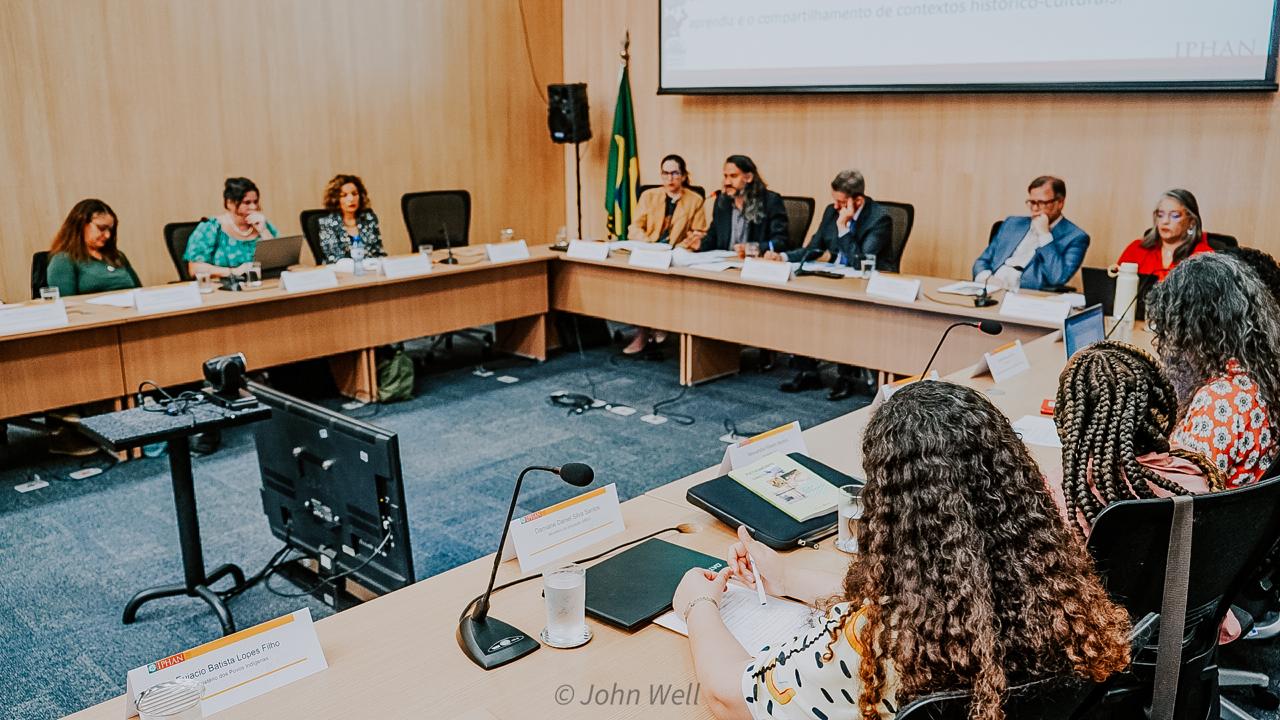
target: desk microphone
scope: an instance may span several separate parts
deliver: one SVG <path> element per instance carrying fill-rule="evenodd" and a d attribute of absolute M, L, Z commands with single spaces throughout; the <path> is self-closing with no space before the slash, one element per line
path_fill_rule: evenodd
<path fill-rule="evenodd" d="M 441 222 L 441 233 L 445 242 L 447 250 L 447 257 L 439 262 L 442 264 L 452 265 L 458 262 L 452 252 L 451 239 L 445 222 Z"/>
<path fill-rule="evenodd" d="M 981 292 L 974 300 L 974 307 L 989 307 L 997 304 L 997 301 L 989 296 L 988 291 L 988 283 L 995 273 L 993 272 L 984 280 Z M 1009 266 L 1022 274 L 1026 267 L 1018 266 Z"/>
<path fill-rule="evenodd" d="M 803 270 L 804 263 L 814 259 L 821 255 L 824 251 L 821 249 L 814 249 L 806 249 L 802 255 L 798 266 L 795 272 L 795 276 L 798 277 L 817 274 L 817 271 L 807 270 Z"/>
<path fill-rule="evenodd" d="M 991 320 L 983 320 L 981 321 L 962 321 L 954 323 L 945 330 L 927 364 L 919 376 L 921 380 L 925 379 L 937 355 L 951 330 L 960 326 L 966 326 L 975 327 L 979 329 L 984 333 L 991 335 L 998 335 L 1003 331 L 1003 327 L 1002 323 Z"/>
<path fill-rule="evenodd" d="M 584 488 L 594 480 L 594 472 L 590 466 L 580 463 L 568 463 L 559 467 L 530 466 L 524 469 L 518 476 L 494 561 L 486 592 L 471 613 L 461 618 L 456 635 L 460 647 L 469 658 L 483 669 L 489 670 L 515 660 L 538 649 L 540 644 L 527 634 L 502 621 L 487 616 L 491 596 L 523 479 L 527 473 L 537 470 L 556 474 L 569 484 Z"/>

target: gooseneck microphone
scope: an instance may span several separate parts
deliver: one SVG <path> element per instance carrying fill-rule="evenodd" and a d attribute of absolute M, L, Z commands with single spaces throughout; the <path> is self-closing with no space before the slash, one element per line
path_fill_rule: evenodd
<path fill-rule="evenodd" d="M 991 320 L 971 321 L 962 321 L 954 323 L 945 330 L 927 364 L 919 376 L 921 380 L 925 379 L 937 355 L 950 332 L 955 328 L 961 326 L 975 327 L 979 329 L 984 333 L 990 335 L 999 335 L 1003 330 L 1003 326 L 1000 322 Z"/>
<path fill-rule="evenodd" d="M 974 307 L 989 307 L 997 304 L 996 300 L 990 297 L 988 290 L 988 285 L 991 278 L 995 276 L 993 271 L 988 277 L 984 279 L 983 286 L 980 294 L 974 298 Z M 1009 266 L 1013 269 L 1020 273 L 1025 272 L 1025 267 L 1021 266 Z"/>
<path fill-rule="evenodd" d="M 798 277 L 817 274 L 815 271 L 804 269 L 804 263 L 814 259 L 823 254 L 824 250 L 820 249 L 811 248 L 805 250 L 800 259 L 799 264 L 795 272 L 795 276 Z"/>
<path fill-rule="evenodd" d="M 442 264 L 452 265 L 458 262 L 452 252 L 451 238 L 447 228 L 447 224 L 443 222 L 441 224 L 441 233 L 445 242 L 447 250 L 447 257 L 439 262 Z"/>
<path fill-rule="evenodd" d="M 460 619 L 456 637 L 460 647 L 469 658 L 484 670 L 492 669 L 515 660 L 538 649 L 540 644 L 526 633 L 487 615 L 491 596 L 518 498 L 520 488 L 525 475 L 535 470 L 551 473 L 559 476 L 567 483 L 581 487 L 588 485 L 594 480 L 593 468 L 581 463 L 568 463 L 559 467 L 532 466 L 524 469 L 518 476 L 494 560 L 486 592 L 471 612 Z"/>

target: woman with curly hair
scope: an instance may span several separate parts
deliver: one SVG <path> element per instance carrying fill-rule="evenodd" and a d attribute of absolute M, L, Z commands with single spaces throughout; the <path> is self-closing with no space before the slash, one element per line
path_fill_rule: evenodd
<path fill-rule="evenodd" d="M 673 607 L 686 617 L 698 681 L 717 718 L 888 718 L 910 700 L 939 691 L 962 690 L 972 692 L 971 719 L 1002 719 L 1002 695 L 1012 685 L 1040 678 L 1071 676 L 1101 681 L 1128 665 L 1128 613 L 1108 599 L 1082 543 L 1073 537 L 1042 487 L 1041 473 L 1005 416 L 977 391 L 945 382 L 919 382 L 899 390 L 874 413 L 863 438 L 864 512 L 857 532 L 858 548 L 843 578 L 793 566 L 740 530 L 740 541 L 730 548 L 729 568 L 711 577 L 699 569 L 687 574 L 675 594 Z M 754 585 L 748 552 L 758 566 L 767 592 L 817 602 L 824 611 L 814 630 L 747 652 L 726 629 L 716 605 L 730 575 Z"/>
<path fill-rule="evenodd" d="M 339 174 L 333 177 L 326 186 L 323 199 L 324 207 L 331 212 L 319 218 L 318 223 L 320 244 L 324 256 L 322 262 L 330 264 L 351 256 L 351 245 L 364 245 L 364 257 L 381 257 L 386 255 L 382 243 L 378 218 L 371 208 L 368 194 L 362 181 L 357 175 Z"/>
<path fill-rule="evenodd" d="M 1227 489 L 1260 481 L 1272 463 L 1277 444 L 1275 433 L 1280 421 L 1280 308 L 1258 276 L 1236 258 L 1214 253 L 1194 256 L 1179 265 L 1147 295 L 1147 320 L 1154 333 L 1159 356 L 1177 394 L 1179 423 L 1172 437 L 1173 443 L 1207 456 L 1224 476 Z"/>
<path fill-rule="evenodd" d="M 1178 417 L 1177 395 L 1151 355 L 1133 346 L 1118 341 L 1101 341 L 1075 353 L 1061 374 L 1055 407 L 1055 421 L 1063 447 L 1061 471 L 1046 471 L 1046 481 L 1060 510 L 1081 539 L 1085 538 L 1100 512 L 1109 504 L 1122 500 L 1202 493 L 1224 489 L 1221 472 L 1202 455 L 1170 446 L 1169 439 Z"/>

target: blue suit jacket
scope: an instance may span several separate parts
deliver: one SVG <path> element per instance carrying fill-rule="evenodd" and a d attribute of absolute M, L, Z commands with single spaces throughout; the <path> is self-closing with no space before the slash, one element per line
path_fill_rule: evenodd
<path fill-rule="evenodd" d="M 1040 289 L 1064 285 L 1079 270 L 1090 242 L 1089 235 L 1064 217 L 1051 230 L 1053 241 L 1037 250 L 1021 275 L 1020 286 L 1027 289 Z M 1001 267 L 1015 251 L 1031 228 L 1031 218 L 1027 216 L 1011 216 L 1005 219 L 995 237 L 974 264 L 972 273 L 975 277 L 983 270 L 994 271 Z"/>

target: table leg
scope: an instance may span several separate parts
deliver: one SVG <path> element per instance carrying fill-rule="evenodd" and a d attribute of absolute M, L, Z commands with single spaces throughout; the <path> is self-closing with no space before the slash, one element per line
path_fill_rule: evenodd
<path fill-rule="evenodd" d="M 495 348 L 500 351 L 541 361 L 547 358 L 548 336 L 547 314 L 540 314 L 535 316 L 508 321 L 502 321 L 495 324 Z"/>
<path fill-rule="evenodd" d="M 740 345 L 686 334 L 681 334 L 681 384 L 691 386 L 736 373 L 740 371 Z"/>

